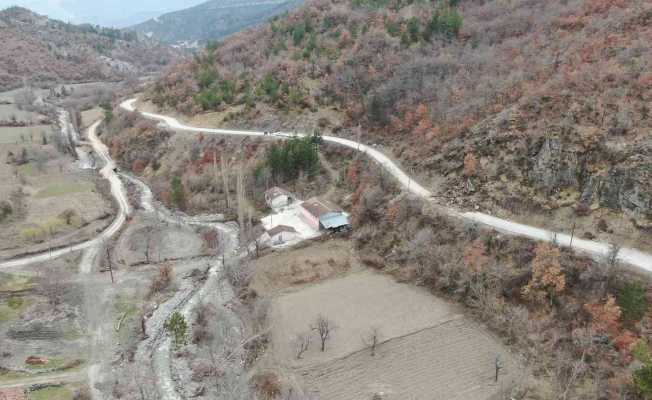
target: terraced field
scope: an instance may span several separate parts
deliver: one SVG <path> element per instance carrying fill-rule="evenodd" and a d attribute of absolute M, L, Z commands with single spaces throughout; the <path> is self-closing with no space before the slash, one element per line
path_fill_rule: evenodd
<path fill-rule="evenodd" d="M 292 289 L 277 295 L 272 304 L 272 347 L 274 360 L 294 377 L 308 397 L 322 400 L 371 399 L 376 394 L 382 394 L 382 399 L 455 400 L 488 400 L 509 386 L 520 374 L 519 362 L 502 343 L 490 335 L 487 330 L 460 313 L 456 307 L 418 288 L 398 283 L 386 276 L 369 271 L 363 271 L 299 289 Z M 318 314 L 330 320 L 332 330 L 324 352 L 320 352 L 319 337 L 313 328 Z M 312 339 L 310 348 L 298 359 L 294 336 L 306 332 Z M 380 334 L 376 354 L 372 357 L 367 336 L 373 328 Z M 502 364 L 498 383 L 494 382 L 497 356 Z"/>
<path fill-rule="evenodd" d="M 497 341 L 483 332 L 482 328 L 463 318 L 456 318 L 440 325 L 382 343 L 373 358 L 368 350 L 359 351 L 344 358 L 300 369 L 298 374 L 303 376 L 310 397 L 329 400 L 370 399 L 376 394 L 382 393 L 383 400 L 415 399 L 432 400 L 478 400 L 487 399 L 509 387 L 509 383 L 518 375 L 518 367 L 513 359 Z M 495 362 L 497 354 L 501 356 L 503 364 L 498 383 L 495 382 Z"/>

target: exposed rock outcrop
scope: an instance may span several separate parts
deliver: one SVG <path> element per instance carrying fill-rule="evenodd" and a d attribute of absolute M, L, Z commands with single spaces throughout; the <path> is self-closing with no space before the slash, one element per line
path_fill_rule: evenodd
<path fill-rule="evenodd" d="M 616 210 L 621 210 L 631 217 L 639 228 L 652 228 L 652 163 L 637 163 L 633 165 L 620 166 L 611 170 L 603 180 L 599 190 L 600 205 L 609 208 Z"/>
<path fill-rule="evenodd" d="M 578 154 L 574 152 L 565 150 L 559 138 L 545 138 L 537 155 L 532 169 L 528 174 L 532 186 L 549 194 L 560 188 L 567 187 L 578 187 L 582 168 Z"/>

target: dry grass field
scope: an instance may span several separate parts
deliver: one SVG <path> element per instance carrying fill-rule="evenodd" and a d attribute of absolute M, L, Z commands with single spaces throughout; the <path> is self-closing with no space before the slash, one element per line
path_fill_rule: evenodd
<path fill-rule="evenodd" d="M 0 127 L 0 203 L 10 205 L 10 211 L 0 219 L 0 258 L 9 257 L 21 251 L 34 251 L 49 247 L 50 244 L 55 247 L 62 241 L 78 241 L 96 234 L 98 229 L 102 229 L 110 222 L 111 204 L 100 194 L 97 186 L 98 178 L 94 170 L 80 170 L 75 164 L 73 159 L 57 150 L 54 144 L 57 126 L 51 125 L 35 125 L 26 127 Z M 30 113 L 32 118 L 36 118 L 38 114 Z M 68 212 L 69 217 L 63 217 Z"/>
<path fill-rule="evenodd" d="M 81 112 L 82 120 L 82 124 L 83 128 L 88 127 L 98 120 L 104 117 L 104 113 L 102 109 L 97 107 Z"/>
<path fill-rule="evenodd" d="M 324 400 L 371 399 L 376 394 L 382 394 L 382 399 L 457 399 L 472 400 L 489 399 L 508 386 L 519 374 L 519 367 L 514 355 L 484 328 L 462 315 L 456 307 L 414 286 L 398 283 L 386 276 L 367 270 L 358 271 L 309 286 L 284 290 L 273 299 L 270 315 L 272 330 L 272 352 L 275 364 L 281 365 L 292 381 L 297 381 L 309 398 Z M 320 351 L 319 335 L 313 329 L 319 315 L 328 318 L 332 329 L 324 352 Z M 295 337 L 307 333 L 312 339 L 309 349 L 298 359 Z M 379 344 L 373 357 L 369 347 L 370 335 L 373 330 L 377 331 Z M 498 383 L 494 381 L 496 357 L 500 357 L 503 366 Z"/>
<path fill-rule="evenodd" d="M 290 251 L 274 252 L 255 260 L 252 267 L 256 272 L 249 286 L 260 295 L 265 296 L 270 295 L 279 290 L 313 283 L 337 276 L 352 270 L 359 270 L 360 266 L 356 258 L 350 241 L 340 240 L 330 240 L 330 241 L 311 244 L 309 247 L 295 248 Z"/>
<path fill-rule="evenodd" d="M 200 234 L 191 228 L 157 221 L 153 219 L 143 219 L 136 217 L 132 221 L 118 241 L 116 248 L 116 258 L 128 266 L 146 264 L 148 260 L 152 263 L 160 263 L 172 260 L 185 259 L 211 254 Z"/>

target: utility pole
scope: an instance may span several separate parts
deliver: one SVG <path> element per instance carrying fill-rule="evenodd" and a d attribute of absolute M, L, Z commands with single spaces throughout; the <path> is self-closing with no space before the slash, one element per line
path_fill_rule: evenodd
<path fill-rule="evenodd" d="M 357 135 L 356 139 L 357 143 L 357 147 L 356 160 L 359 156 L 361 143 L 361 126 L 362 125 L 358 124 L 357 129 Z"/>
<path fill-rule="evenodd" d="M 115 283 L 114 278 L 112 267 L 112 264 L 110 250 L 108 246 L 107 245 L 106 251 L 108 263 L 108 266 L 110 274 L 112 284 L 114 284 Z"/>
<path fill-rule="evenodd" d="M 503 364 L 501 360 L 500 359 L 500 355 L 497 355 L 495 361 L 495 380 L 496 384 L 498 381 L 500 369 L 501 371 L 503 368 Z"/>

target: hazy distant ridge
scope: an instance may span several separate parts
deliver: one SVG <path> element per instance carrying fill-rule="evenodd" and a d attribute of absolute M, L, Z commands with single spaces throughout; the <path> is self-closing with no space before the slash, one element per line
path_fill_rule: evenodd
<path fill-rule="evenodd" d="M 169 43 L 173 44 L 185 42 L 190 43 L 221 39 L 231 34 L 264 21 L 272 16 L 280 14 L 301 4 L 303 0 L 212 0 L 184 10 L 168 13 L 130 28 L 143 35 Z"/>

